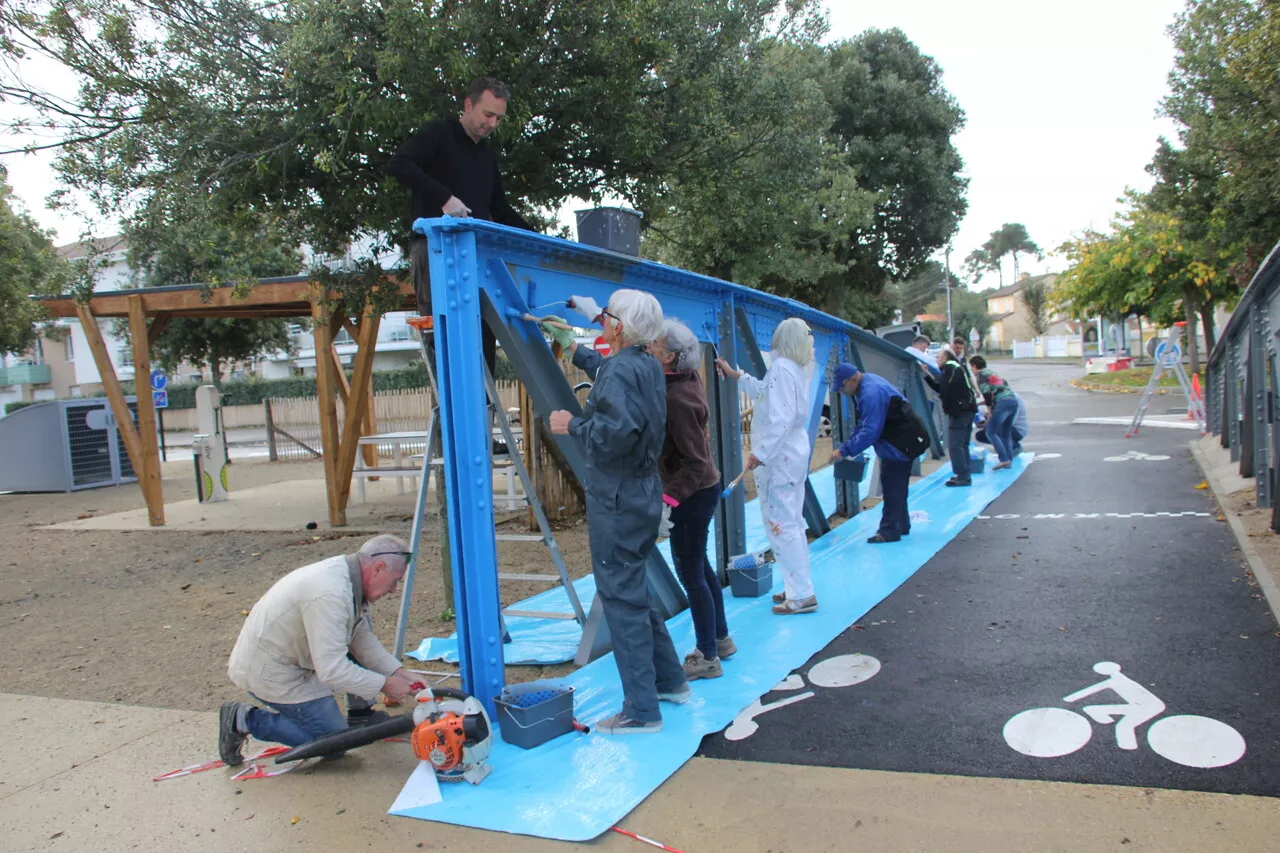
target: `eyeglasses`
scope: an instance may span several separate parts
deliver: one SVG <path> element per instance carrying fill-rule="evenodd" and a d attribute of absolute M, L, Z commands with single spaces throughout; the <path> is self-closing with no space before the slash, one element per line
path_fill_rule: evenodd
<path fill-rule="evenodd" d="M 607 310 L 602 309 L 601 316 L 610 318 L 614 320 L 618 325 L 622 325 L 621 319 Z"/>
<path fill-rule="evenodd" d="M 413 552 L 401 551 L 392 551 L 390 552 L 377 552 L 369 555 L 371 558 L 379 556 L 392 555 L 400 556 L 406 564 L 414 557 Z"/>

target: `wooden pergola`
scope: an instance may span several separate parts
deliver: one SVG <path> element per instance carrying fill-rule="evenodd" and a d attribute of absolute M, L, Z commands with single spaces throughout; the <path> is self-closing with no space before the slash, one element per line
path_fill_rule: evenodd
<path fill-rule="evenodd" d="M 376 433 L 372 396 L 372 368 L 380 317 L 371 305 L 350 306 L 307 276 L 262 280 L 247 291 L 230 286 L 185 285 L 95 293 L 87 303 L 68 295 L 40 299 L 51 316 L 80 319 L 128 454 L 148 507 L 150 524 L 157 526 L 165 524 L 156 415 L 148 384 L 151 368 L 150 349 L 166 326 L 175 318 L 207 318 L 258 319 L 311 318 L 314 323 L 318 400 L 330 525 L 343 527 L 360 435 Z M 136 427 L 96 320 L 104 318 L 127 319 L 132 340 L 137 404 Z M 349 383 L 332 343 L 340 328 L 346 328 L 358 347 Z M 416 310 L 412 285 L 401 281 L 402 310 Z M 344 401 L 345 417 L 340 431 L 337 416 L 337 399 Z M 367 454 L 376 453 L 376 448 L 366 447 Z"/>

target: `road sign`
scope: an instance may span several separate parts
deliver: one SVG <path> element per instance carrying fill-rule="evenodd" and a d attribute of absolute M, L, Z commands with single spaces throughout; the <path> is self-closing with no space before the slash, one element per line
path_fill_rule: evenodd
<path fill-rule="evenodd" d="M 1181 363 L 1182 355 L 1181 349 L 1179 345 L 1175 343 L 1162 342 L 1155 348 L 1154 357 L 1164 369 L 1171 369 Z"/>
<path fill-rule="evenodd" d="M 152 370 L 150 377 L 150 383 L 153 391 L 159 392 L 165 390 L 167 383 L 167 378 L 165 373 L 161 370 Z"/>
<path fill-rule="evenodd" d="M 155 409 L 163 409 L 168 407 L 167 390 L 153 390 L 153 401 Z"/>

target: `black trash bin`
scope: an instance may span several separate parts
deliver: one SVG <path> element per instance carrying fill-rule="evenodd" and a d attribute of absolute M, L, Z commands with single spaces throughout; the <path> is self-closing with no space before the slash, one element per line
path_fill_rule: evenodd
<path fill-rule="evenodd" d="M 576 211 L 578 239 L 580 243 L 627 255 L 638 256 L 640 229 L 640 224 L 643 216 L 640 212 L 626 208 L 616 207 L 600 207 Z"/>

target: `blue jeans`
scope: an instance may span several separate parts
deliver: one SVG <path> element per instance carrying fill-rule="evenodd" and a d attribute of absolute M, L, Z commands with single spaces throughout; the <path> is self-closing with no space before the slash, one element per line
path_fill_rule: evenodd
<path fill-rule="evenodd" d="M 1010 393 L 997 399 L 993 407 L 986 431 L 996 452 L 1000 462 L 1012 461 L 1014 452 L 1013 421 L 1017 413 L 1017 401 Z"/>
<path fill-rule="evenodd" d="M 293 704 L 267 702 L 254 695 L 254 698 L 275 710 L 255 707 L 248 712 L 246 717 L 249 734 L 261 741 L 279 743 L 289 746 L 298 746 L 325 735 L 347 729 L 348 723 L 335 698 L 331 696 Z"/>
<path fill-rule="evenodd" d="M 710 661 L 718 656 L 717 639 L 728 636 L 721 584 L 707 557 L 707 546 L 709 526 L 721 499 L 721 489 L 718 484 L 694 493 L 672 510 L 670 544 L 671 552 L 677 573 L 686 591 L 698 649 Z"/>

